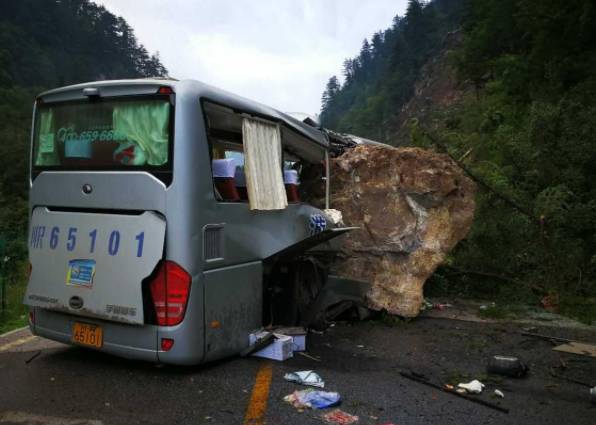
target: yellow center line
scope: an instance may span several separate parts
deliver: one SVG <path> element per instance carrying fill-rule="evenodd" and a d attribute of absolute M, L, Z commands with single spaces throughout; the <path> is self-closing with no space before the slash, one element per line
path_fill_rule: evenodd
<path fill-rule="evenodd" d="M 30 336 L 19 339 L 9 343 L 2 346 L 0 346 L 0 352 L 3 352 L 19 346 L 31 341 L 37 338 L 38 337 L 34 335 L 30 335 Z"/>
<path fill-rule="evenodd" d="M 264 417 L 266 412 L 270 386 L 272 375 L 272 365 L 269 363 L 262 363 L 257 373 L 250 400 L 246 412 L 244 420 L 244 425 L 264 425 Z"/>

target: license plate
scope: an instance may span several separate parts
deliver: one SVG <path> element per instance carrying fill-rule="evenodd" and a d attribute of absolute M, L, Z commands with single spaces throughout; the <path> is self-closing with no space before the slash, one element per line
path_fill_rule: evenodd
<path fill-rule="evenodd" d="M 72 340 L 73 343 L 96 348 L 101 348 L 103 344 L 103 329 L 98 325 L 89 324 L 85 323 L 75 322 L 73 327 Z"/>

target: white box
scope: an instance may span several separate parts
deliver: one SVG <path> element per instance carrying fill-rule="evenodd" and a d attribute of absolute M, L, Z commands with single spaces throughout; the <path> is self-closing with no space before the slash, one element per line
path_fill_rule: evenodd
<path fill-rule="evenodd" d="M 274 334 L 274 339 L 272 343 L 266 347 L 252 354 L 252 356 L 271 359 L 274 360 L 283 361 L 289 358 L 293 357 L 293 344 L 292 337 L 284 335 Z M 257 340 L 252 333 L 249 339 Z"/>
<path fill-rule="evenodd" d="M 292 338 L 293 346 L 293 351 L 306 351 L 306 335 L 307 333 L 305 329 L 300 327 L 287 327 L 285 328 L 278 328 L 274 330 L 274 334 L 280 334 L 289 336 Z"/>

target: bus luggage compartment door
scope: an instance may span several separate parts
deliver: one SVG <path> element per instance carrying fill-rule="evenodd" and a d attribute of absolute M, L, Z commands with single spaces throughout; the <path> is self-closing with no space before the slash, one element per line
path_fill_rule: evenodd
<path fill-rule="evenodd" d="M 166 222 L 164 218 L 153 212 L 145 212 L 139 215 L 91 213 L 58 211 L 51 211 L 44 207 L 36 207 L 32 213 L 29 238 L 29 254 L 31 273 L 24 301 L 26 305 L 67 312 L 71 314 L 98 318 L 132 324 L 144 324 L 142 280 L 151 274 L 163 254 Z"/>

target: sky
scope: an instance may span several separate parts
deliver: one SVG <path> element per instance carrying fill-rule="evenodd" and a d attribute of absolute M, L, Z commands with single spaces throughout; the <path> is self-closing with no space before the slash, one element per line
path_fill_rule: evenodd
<path fill-rule="evenodd" d="M 340 77 L 344 59 L 358 54 L 364 38 L 391 26 L 395 14 L 403 15 L 407 5 L 406 0 L 96 0 L 111 12 L 124 18 L 134 30 L 137 38 L 151 53 L 158 52 L 171 77 L 179 79 L 196 79 L 268 105 L 285 112 L 302 112 L 314 114 L 319 112 L 321 95 L 329 78 L 333 75 Z"/>

